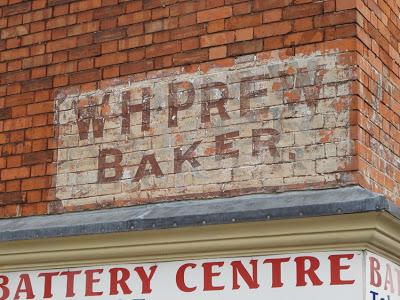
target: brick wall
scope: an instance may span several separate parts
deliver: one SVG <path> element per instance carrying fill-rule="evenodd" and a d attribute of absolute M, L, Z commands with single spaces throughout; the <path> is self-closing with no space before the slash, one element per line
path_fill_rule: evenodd
<path fill-rule="evenodd" d="M 352 122 L 354 126 L 354 136 L 360 173 L 358 179 L 361 185 L 374 191 L 384 194 L 389 198 L 400 204 L 400 72 L 400 3 L 396 1 L 357 1 L 356 6 L 359 12 L 357 19 L 357 35 L 361 42 L 359 47 L 357 61 L 359 68 L 359 85 L 354 104 L 352 116 Z"/>
<path fill-rule="evenodd" d="M 299 0 L 130 0 L 92 0 L 82 1 L 60 0 L 0 0 L 0 151 L 0 216 L 5 217 L 21 216 L 134 204 L 155 201 L 331 187 L 358 183 L 399 202 L 400 163 L 399 132 L 400 105 L 399 94 L 399 5 L 394 1 L 331 0 L 321 1 Z M 193 95 L 193 104 L 184 109 L 181 104 Z M 224 82 L 222 88 L 205 86 Z M 149 99 L 149 106 L 142 110 L 144 104 L 143 99 Z M 128 119 L 123 113 L 124 104 L 128 109 Z M 181 83 L 175 91 L 173 83 Z M 252 76 L 265 76 L 248 80 Z"/>

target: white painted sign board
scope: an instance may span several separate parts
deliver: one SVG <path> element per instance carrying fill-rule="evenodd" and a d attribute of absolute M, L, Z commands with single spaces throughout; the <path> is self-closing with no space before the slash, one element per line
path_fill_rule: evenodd
<path fill-rule="evenodd" d="M 148 300 L 238 300 L 249 299 L 256 300 L 275 299 L 284 300 L 303 299 L 312 300 L 316 299 L 333 300 L 399 300 L 400 267 L 381 257 L 360 251 L 307 253 L 235 258 L 220 258 L 201 260 L 119 265 L 23 272 L 16 272 L 0 274 L 0 299 L 67 299 Z"/>
<path fill-rule="evenodd" d="M 373 300 L 400 300 L 400 266 L 384 258 L 374 254 L 370 253 L 366 253 L 366 284 L 367 288 L 366 295 L 366 299 Z"/>

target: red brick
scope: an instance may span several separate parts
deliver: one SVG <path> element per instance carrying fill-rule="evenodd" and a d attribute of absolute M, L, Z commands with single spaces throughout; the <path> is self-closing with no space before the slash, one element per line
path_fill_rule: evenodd
<path fill-rule="evenodd" d="M 161 44 L 157 44 L 150 46 L 146 49 L 146 57 L 150 58 L 160 56 L 162 56 L 179 52 L 181 49 L 181 43 L 178 41 L 172 41 L 174 42 L 170 42 Z"/>
<path fill-rule="evenodd" d="M 96 44 L 92 45 L 86 46 L 76 48 L 68 51 L 69 59 L 72 60 L 81 59 L 87 57 L 91 57 L 95 56 L 100 55 L 101 51 L 100 45 Z"/>
<path fill-rule="evenodd" d="M 74 85 L 83 83 L 96 81 L 101 79 L 101 70 L 94 69 L 92 70 L 84 71 L 70 74 L 69 78 L 70 82 L 70 84 Z"/>
<path fill-rule="evenodd" d="M 22 166 L 22 159 L 21 155 L 14 155 L 16 156 L 11 156 L 7 157 L 6 162 L 7 160 L 7 168 L 13 168 Z"/>
<path fill-rule="evenodd" d="M 75 26 L 68 27 L 67 34 L 68 36 L 72 36 L 79 35 L 87 33 L 96 32 L 98 31 L 100 27 L 100 23 L 97 21 L 93 21 L 95 22 L 89 22 L 81 24 L 73 25 Z"/>
<path fill-rule="evenodd" d="M 25 35 L 29 33 L 29 26 L 27 25 L 22 25 L 18 26 L 9 28 L 4 28 L 1 32 L 1 37 L 2 39 L 6 39 Z"/>
<path fill-rule="evenodd" d="M 219 47 L 214 47 L 209 49 L 209 56 L 211 60 L 215 59 L 219 59 L 224 58 L 227 56 L 227 47 L 225 46 L 217 46 Z"/>
<path fill-rule="evenodd" d="M 112 17 L 120 15 L 124 13 L 125 8 L 126 7 L 122 4 L 118 5 L 113 5 L 99 8 L 94 11 L 93 15 L 93 19 L 95 20 L 99 19 L 103 19 Z"/>
<path fill-rule="evenodd" d="M 75 72 L 77 71 L 77 62 L 75 61 L 69 61 L 71 62 L 57 64 L 53 64 L 48 67 L 47 74 L 50 76 Z"/>
<path fill-rule="evenodd" d="M 15 15 L 23 13 L 28 12 L 31 10 L 31 2 L 23 2 L 15 4 L 11 5 L 8 5 L 3 8 L 3 16 L 8 16 Z"/>
<path fill-rule="evenodd" d="M 234 41 L 235 37 L 235 33 L 232 31 L 228 31 L 226 32 L 218 33 L 206 35 L 201 37 L 200 42 L 201 47 L 208 47 L 226 44 L 232 43 Z"/>
<path fill-rule="evenodd" d="M 205 1 L 188 1 L 186 2 L 181 2 L 175 5 L 171 6 L 170 11 L 171 16 L 184 15 L 192 13 L 198 11 L 203 10 L 207 8 L 206 5 Z"/>
<path fill-rule="evenodd" d="M 12 115 L 11 114 L 12 111 L 11 108 L 7 107 L 8 108 L 4 108 L 0 109 L 0 120 L 5 120 L 11 118 Z"/>
<path fill-rule="evenodd" d="M 30 115 L 41 114 L 46 113 L 53 112 L 54 108 L 54 104 L 53 101 L 45 101 L 47 102 L 42 102 L 31 104 L 27 106 L 27 114 Z"/>
<path fill-rule="evenodd" d="M 10 60 L 21 59 L 29 56 L 29 48 L 25 47 L 26 48 L 21 48 L 4 51 L 1 51 L 0 53 L 1 61 L 6 61 Z"/>
<path fill-rule="evenodd" d="M 0 205 L 4 205 L 20 203 L 24 203 L 26 198 L 26 194 L 21 192 L 12 192 L 10 193 L 0 193 Z M 15 207 L 13 206 L 9 206 L 10 211 L 12 209 L 16 210 L 15 209 Z"/>
<path fill-rule="evenodd" d="M 291 3 L 292 5 L 293 0 L 254 0 L 253 9 L 255 11 L 269 10 L 270 9 L 285 7 L 290 5 Z"/>
<path fill-rule="evenodd" d="M 209 58 L 209 53 L 208 49 L 201 49 L 192 51 L 186 52 L 184 52 L 174 55 L 173 60 L 174 65 L 181 65 L 195 63 L 203 62 L 208 60 Z"/>
<path fill-rule="evenodd" d="M 230 6 L 222 6 L 224 7 L 220 7 L 212 9 L 201 11 L 197 13 L 197 22 L 199 23 L 208 22 L 214 20 L 227 18 L 232 16 L 232 7 Z"/>
<path fill-rule="evenodd" d="M 77 46 L 77 37 L 70 37 L 60 40 L 52 41 L 47 43 L 46 47 L 46 51 L 49 52 L 53 52 L 68 49 L 73 48 Z"/>
<path fill-rule="evenodd" d="M 356 2 L 359 0 L 336 0 L 336 9 L 337 11 L 351 9 L 356 8 Z"/>
<path fill-rule="evenodd" d="M 198 24 L 191 26 L 177 29 L 172 31 L 171 34 L 172 37 L 174 37 L 174 39 L 182 39 L 190 37 L 199 36 L 205 34 L 207 31 L 207 27 L 202 24 Z"/>
<path fill-rule="evenodd" d="M 28 167 L 20 167 L 18 168 L 13 168 L 3 169 L 1 172 L 1 180 L 12 180 L 17 179 L 28 178 L 30 175 L 30 168 Z"/>
<path fill-rule="evenodd" d="M 117 53 L 112 53 L 103 55 L 95 58 L 95 68 L 107 66 L 115 64 L 119 64 L 127 61 L 127 53 L 125 52 L 115 52 Z"/>
<path fill-rule="evenodd" d="M 22 180 L 21 187 L 22 191 L 33 190 L 42 189 L 51 187 L 52 177 L 50 176 L 46 176 L 48 177 L 40 177 L 24 179 Z"/>
<path fill-rule="evenodd" d="M 125 38 L 127 34 L 125 28 L 117 28 L 113 29 L 95 33 L 94 38 L 94 42 L 97 43 L 114 40 L 117 40 Z"/>
<path fill-rule="evenodd" d="M 28 203 L 33 203 L 40 202 L 42 199 L 42 194 L 41 190 L 36 190 L 34 191 L 29 191 L 28 190 L 26 199 Z M 26 206 L 23 206 L 23 210 L 24 210 Z M 23 214 L 24 216 L 24 213 Z"/>
<path fill-rule="evenodd" d="M 53 151 L 38 151 L 40 152 L 35 152 L 23 154 L 22 159 L 22 164 L 25 166 L 29 165 L 42 164 L 48 162 L 52 162 L 53 160 Z"/>
<path fill-rule="evenodd" d="M 110 78 L 118 77 L 119 75 L 119 66 L 111 66 L 103 69 L 103 78 L 107 79 Z"/>
<path fill-rule="evenodd" d="M 45 54 L 47 55 L 32 56 L 28 58 L 25 58 L 22 62 L 22 68 L 24 69 L 41 66 L 50 64 L 52 61 L 52 55 L 50 54 Z"/>
<path fill-rule="evenodd" d="M 44 31 L 36 33 L 32 34 L 23 36 L 22 39 L 21 45 L 23 46 L 40 43 L 43 43 L 47 41 L 51 40 L 52 36 L 51 35 L 51 31 Z"/>
<path fill-rule="evenodd" d="M 34 93 L 21 93 L 17 95 L 15 95 L 7 96 L 5 100 L 5 106 L 7 107 L 11 107 L 19 105 L 23 105 L 31 103 L 35 102 L 34 101 Z"/>
<path fill-rule="evenodd" d="M 243 41 L 252 40 L 254 37 L 254 29 L 252 28 L 243 28 L 245 29 L 240 29 L 235 31 L 235 41 Z"/>
<path fill-rule="evenodd" d="M 255 15 L 246 15 L 233 17 L 227 20 L 226 23 L 226 29 L 229 30 L 240 29 L 238 28 L 254 27 L 262 24 L 262 16 L 261 14 L 257 14 Z"/>
<path fill-rule="evenodd" d="M 68 25 L 72 25 L 76 23 L 76 15 L 64 15 L 54 18 L 51 19 L 47 21 L 46 26 L 47 29 L 51 29 L 68 26 Z"/>
<path fill-rule="evenodd" d="M 143 1 L 141 0 L 134 0 L 126 3 L 126 13 L 128 13 L 142 10 L 143 8 Z"/>
<path fill-rule="evenodd" d="M 293 22 L 293 31 L 296 32 L 305 31 L 310 30 L 314 28 L 314 21 L 312 17 L 309 17 L 305 18 L 297 19 L 291 22 Z M 318 27 L 320 26 L 315 26 Z"/>
<path fill-rule="evenodd" d="M 118 17 L 118 25 L 121 26 L 133 24 L 138 23 L 140 23 L 151 20 L 151 11 L 147 10 L 148 11 L 141 11 L 130 14 L 125 14 L 121 16 Z"/>
<path fill-rule="evenodd" d="M 49 138 L 54 136 L 54 130 L 53 126 L 44 126 L 42 127 L 38 127 L 26 129 L 26 133 L 25 131 L 26 136 L 26 140 L 33 140 L 38 139 Z"/>
<path fill-rule="evenodd" d="M 75 1 L 70 4 L 70 13 L 80 12 L 93 9 L 96 8 L 101 7 L 101 0 L 84 0 L 82 1 Z"/>
<path fill-rule="evenodd" d="M 313 30 L 311 31 L 296 33 L 291 34 L 286 37 L 284 43 L 287 46 L 291 46 L 307 44 L 324 41 L 323 40 L 324 36 L 323 31 L 319 30 Z"/>
<path fill-rule="evenodd" d="M 17 129 L 28 128 L 32 126 L 32 118 L 30 117 L 23 117 L 21 118 L 13 119 L 9 119 L 4 121 L 4 131 L 16 130 Z"/>
<path fill-rule="evenodd" d="M 10 84 L 15 82 L 24 81 L 29 79 L 29 71 L 16 71 L 14 72 L 8 72 L 0 74 L 0 84 Z"/>
<path fill-rule="evenodd" d="M 77 0 L 48 0 L 48 6 L 54 6 L 58 5 L 67 4 L 75 1 Z"/>
<path fill-rule="evenodd" d="M 267 24 L 257 27 L 254 30 L 254 35 L 256 38 L 265 37 L 269 37 L 279 35 L 284 35 L 290 33 L 292 30 L 292 23 L 288 21 L 283 21 L 285 22 L 280 22 Z"/>
<path fill-rule="evenodd" d="M 238 56 L 246 54 L 254 53 L 259 52 L 263 50 L 263 40 L 254 40 L 250 41 L 247 41 L 228 45 L 228 56 Z"/>
<path fill-rule="evenodd" d="M 51 8 L 48 8 L 44 9 L 31 11 L 23 15 L 23 23 L 29 23 L 36 22 L 48 19 L 52 17 L 52 10 Z M 32 29 L 32 25 L 34 24 L 31 24 L 31 31 Z"/>
<path fill-rule="evenodd" d="M 314 17 L 314 23 L 316 27 L 322 27 L 338 25 L 343 25 L 348 23 L 352 23 L 357 21 L 356 16 L 357 18 L 357 14 L 355 10 L 347 10 L 339 12 L 336 13 L 326 14 L 319 16 Z"/>
<path fill-rule="evenodd" d="M 151 9 L 159 7 L 168 6 L 176 3 L 179 0 L 145 0 L 147 1 L 143 1 L 144 9 Z"/>
<path fill-rule="evenodd" d="M 319 15 L 323 13 L 323 3 L 321 2 L 316 2 L 318 3 L 313 3 L 295 6 L 288 7 L 283 10 L 283 18 L 286 19 L 294 19 L 312 16 Z"/>
<path fill-rule="evenodd" d="M 21 85 L 22 91 L 23 92 L 27 92 L 34 91 L 51 88 L 52 86 L 52 78 L 50 77 L 46 77 L 48 78 L 43 78 L 35 79 L 27 81 L 22 82 L 22 87 Z"/>
<path fill-rule="evenodd" d="M 252 7 L 252 3 L 246 1 L 246 2 L 235 4 L 233 7 L 233 15 L 242 15 L 251 13 Z"/>
<path fill-rule="evenodd" d="M 126 39 L 118 41 L 118 49 L 121 50 L 125 50 L 125 49 L 141 47 L 146 45 L 150 45 L 152 43 L 153 39 L 152 40 L 152 35 L 146 35 L 144 36 L 139 36 Z"/>
<path fill-rule="evenodd" d="M 152 70 L 154 66 L 153 61 L 151 60 L 143 60 L 139 62 L 134 62 L 130 63 L 122 64 L 120 68 L 120 73 L 121 75 L 125 75 L 139 73 Z"/>
<path fill-rule="evenodd" d="M 5 188 L 5 192 L 19 192 L 21 190 L 20 183 L 21 185 L 21 180 L 19 179 L 15 179 L 17 180 L 13 180 L 5 181 Z M 4 182 L 2 185 L 4 186 Z M 2 191 L 3 193 L 4 191 L 4 190 Z"/>

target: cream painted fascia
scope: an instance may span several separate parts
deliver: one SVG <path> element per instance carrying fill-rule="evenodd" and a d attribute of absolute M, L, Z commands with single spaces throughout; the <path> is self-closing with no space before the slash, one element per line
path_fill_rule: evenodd
<path fill-rule="evenodd" d="M 11 242 L 0 242 L 0 272 L 22 270 L 58 268 L 106 264 L 167 261 L 219 257 L 227 257 L 336 250 L 368 250 L 374 252 L 394 261 L 400 264 L 400 221 L 384 211 L 343 215 L 297 219 L 214 225 L 158 230 L 136 231 L 121 233 L 105 234 Z"/>

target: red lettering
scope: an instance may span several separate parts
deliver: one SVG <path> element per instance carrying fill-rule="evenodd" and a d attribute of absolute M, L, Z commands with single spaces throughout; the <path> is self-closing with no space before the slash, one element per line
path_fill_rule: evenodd
<path fill-rule="evenodd" d="M 177 173 L 181 173 L 182 171 L 182 166 L 185 161 L 189 162 L 193 168 L 196 168 L 200 166 L 200 164 L 197 159 L 196 161 L 195 154 L 196 148 L 200 145 L 201 141 L 195 141 L 183 155 L 182 153 L 182 147 L 178 147 L 174 149 L 174 172 Z"/>
<path fill-rule="evenodd" d="M 144 155 L 140 163 L 137 171 L 133 180 L 135 182 L 136 182 L 140 181 L 143 177 L 148 176 L 153 174 L 154 175 L 158 177 L 164 176 L 157 161 L 154 154 Z M 150 170 L 147 169 L 147 164 L 150 164 Z"/>
<path fill-rule="evenodd" d="M 142 104 L 128 105 L 131 98 L 131 91 L 124 91 L 122 94 L 123 101 L 122 108 L 122 127 L 121 134 L 130 134 L 130 114 L 133 112 L 142 112 L 142 124 L 141 131 L 148 131 L 150 128 L 150 108 L 151 88 L 142 88 Z"/>
<path fill-rule="evenodd" d="M 267 148 L 271 155 L 271 156 L 275 157 L 279 157 L 279 153 L 276 146 L 280 139 L 280 135 L 278 131 L 272 128 L 264 128 L 260 129 L 253 129 L 252 132 L 252 155 L 255 156 L 259 155 L 261 153 L 261 149 L 262 147 Z M 269 136 L 269 139 L 264 140 L 260 140 L 262 136 Z"/>
<path fill-rule="evenodd" d="M 103 269 L 95 269 L 91 270 L 87 270 L 85 271 L 86 279 L 85 296 L 100 296 L 104 293 L 101 291 L 93 291 L 93 287 L 94 283 L 96 283 L 100 282 L 100 278 L 94 278 L 94 275 L 103 273 Z"/>
<path fill-rule="evenodd" d="M 273 258 L 269 259 L 265 259 L 263 264 L 271 263 L 272 267 L 272 288 L 279 288 L 283 286 L 284 285 L 282 281 L 282 264 L 290 261 L 290 258 Z"/>
<path fill-rule="evenodd" d="M 53 297 L 52 290 L 52 281 L 53 277 L 58 275 L 60 273 L 58 272 L 53 272 L 49 273 L 40 273 L 39 272 L 38 277 L 44 277 L 44 292 L 43 297 L 46 298 L 51 298 Z"/>
<path fill-rule="evenodd" d="M 168 127 L 174 127 L 178 126 L 178 121 L 177 123 L 178 115 L 178 111 L 186 110 L 192 106 L 194 102 L 195 98 L 195 91 L 192 83 L 186 81 L 178 83 L 173 83 L 169 84 L 169 110 Z M 187 97 L 186 103 L 178 104 L 178 93 L 182 93 L 186 91 Z"/>
<path fill-rule="evenodd" d="M 239 150 L 235 150 L 231 151 L 229 150 L 233 148 L 233 143 L 231 142 L 226 143 L 227 140 L 232 140 L 235 138 L 239 137 L 239 131 L 234 131 L 236 132 L 229 132 L 229 133 L 216 136 L 216 158 L 217 160 L 221 160 L 227 158 L 237 158 L 239 155 Z"/>
<path fill-rule="evenodd" d="M 74 288 L 74 282 L 75 276 L 83 272 L 81 271 L 65 271 L 60 273 L 60 276 L 66 276 L 67 280 L 66 292 L 66 296 L 67 298 L 76 296 L 75 295 Z"/>
<path fill-rule="evenodd" d="M 248 272 L 241 261 L 235 261 L 231 262 L 231 264 L 233 271 L 233 289 L 239 289 L 240 287 L 239 283 L 238 282 L 238 275 L 240 274 L 241 277 L 246 283 L 250 289 L 255 289 L 259 287 L 258 280 L 257 263 L 259 262 L 256 260 L 252 260 L 251 259 L 250 264 L 252 267 L 252 275 Z"/>
<path fill-rule="evenodd" d="M 128 269 L 124 268 L 112 268 L 109 270 L 110 276 L 110 295 L 117 295 L 119 294 L 118 287 L 121 287 L 122 291 L 124 295 L 131 294 L 132 292 L 126 283 L 130 276 L 130 273 Z M 121 277 L 119 277 L 119 274 L 121 274 Z"/>
<path fill-rule="evenodd" d="M 22 298 L 27 299 L 34 299 L 35 295 L 34 295 L 30 278 L 28 274 L 21 274 L 17 289 L 15 295 L 14 300 L 16 300 L 20 299 L 20 295 L 21 293 L 25 293 L 26 295 L 27 296 Z"/>
<path fill-rule="evenodd" d="M 382 278 L 380 272 L 380 264 L 378 260 L 374 257 L 371 256 L 369 259 L 370 263 L 370 283 L 371 285 L 376 287 L 380 287 L 382 283 Z"/>
<path fill-rule="evenodd" d="M 0 278 L 3 281 L 0 284 L 0 288 L 2 292 L 2 296 L 1 296 L 0 300 L 7 300 L 10 294 L 9 288 L 7 286 L 9 282 L 9 278 L 7 276 L 3 275 L 1 275 Z"/>
<path fill-rule="evenodd" d="M 230 119 L 230 118 L 225 107 L 225 105 L 229 97 L 228 93 L 228 89 L 226 84 L 221 82 L 209 83 L 211 84 L 202 85 L 202 96 L 203 100 L 201 108 L 201 123 L 209 123 L 211 118 L 211 108 L 217 108 L 219 115 L 222 120 L 226 120 Z M 211 90 L 217 91 L 217 94 L 220 94 L 219 100 L 211 101 Z"/>
<path fill-rule="evenodd" d="M 192 269 L 196 268 L 197 265 L 192 263 L 188 263 L 181 266 L 179 268 L 176 274 L 176 282 L 177 286 L 181 291 L 186 292 L 192 292 L 196 290 L 198 288 L 196 287 L 188 287 L 185 282 L 185 273 L 186 269 L 190 268 Z"/>
<path fill-rule="evenodd" d="M 122 160 L 122 152 L 117 149 L 101 149 L 99 153 L 98 162 L 98 183 L 108 183 L 120 180 L 122 176 L 123 170 L 120 164 Z M 106 177 L 106 172 L 107 168 L 114 171 L 114 175 Z M 107 162 L 107 157 L 111 157 L 109 156 L 113 156 L 113 162 Z"/>
<path fill-rule="evenodd" d="M 386 271 L 385 282 L 384 289 L 386 290 L 390 290 L 391 293 L 394 293 L 393 277 L 391 268 L 390 264 L 386 264 Z"/>
<path fill-rule="evenodd" d="M 349 260 L 353 259 L 354 255 L 355 254 L 344 254 L 342 255 L 333 255 L 329 256 L 330 263 L 331 267 L 331 285 L 348 285 L 352 284 L 356 281 L 354 280 L 342 280 L 341 277 L 341 270 L 348 270 L 350 267 L 350 265 L 341 265 L 341 259 L 345 259 Z"/>
<path fill-rule="evenodd" d="M 295 258 L 297 275 L 297 281 L 296 286 L 306 286 L 307 284 L 306 279 L 306 275 L 309 278 L 314 286 L 318 286 L 323 284 L 323 283 L 318 277 L 315 271 L 319 268 L 320 264 L 318 258 L 310 256 L 301 256 L 303 257 L 299 257 Z M 307 269 L 305 265 L 306 261 L 308 261 L 310 265 L 309 269 L 308 267 Z"/>
<path fill-rule="evenodd" d="M 142 282 L 142 294 L 148 294 L 152 292 L 151 285 L 151 281 L 157 269 L 157 265 L 156 267 L 155 265 L 150 267 L 150 274 L 148 275 L 147 276 L 146 272 L 143 267 L 137 267 L 134 269 L 138 274 Z"/>
<path fill-rule="evenodd" d="M 109 106 L 109 101 L 110 93 L 103 96 L 101 105 L 98 105 L 94 97 L 90 97 L 87 99 L 83 99 L 78 102 L 80 103 L 75 103 L 75 110 L 77 117 L 77 123 L 79 134 L 80 139 L 83 140 L 88 139 L 88 134 L 90 126 L 90 123 L 92 123 L 93 129 L 93 137 L 98 138 L 103 137 L 104 123 L 108 106 Z M 99 107 L 101 107 L 101 111 L 102 112 L 98 113 Z"/>
<path fill-rule="evenodd" d="M 242 79 L 240 83 L 240 117 L 251 117 L 255 110 L 250 108 L 250 100 L 258 97 L 267 96 L 268 92 L 267 88 L 258 90 L 256 88 L 256 83 L 264 81 L 271 77 L 268 75 L 258 75 L 254 76 L 248 77 Z M 268 106 L 263 109 L 268 111 Z"/>
<path fill-rule="evenodd" d="M 224 264 L 224 262 L 210 262 L 208 263 L 203 263 L 202 265 L 204 273 L 204 291 L 208 291 L 223 290 L 225 286 L 214 286 L 213 283 L 213 278 L 221 275 L 221 272 L 214 272 L 213 269 L 215 267 L 222 267 Z"/>

